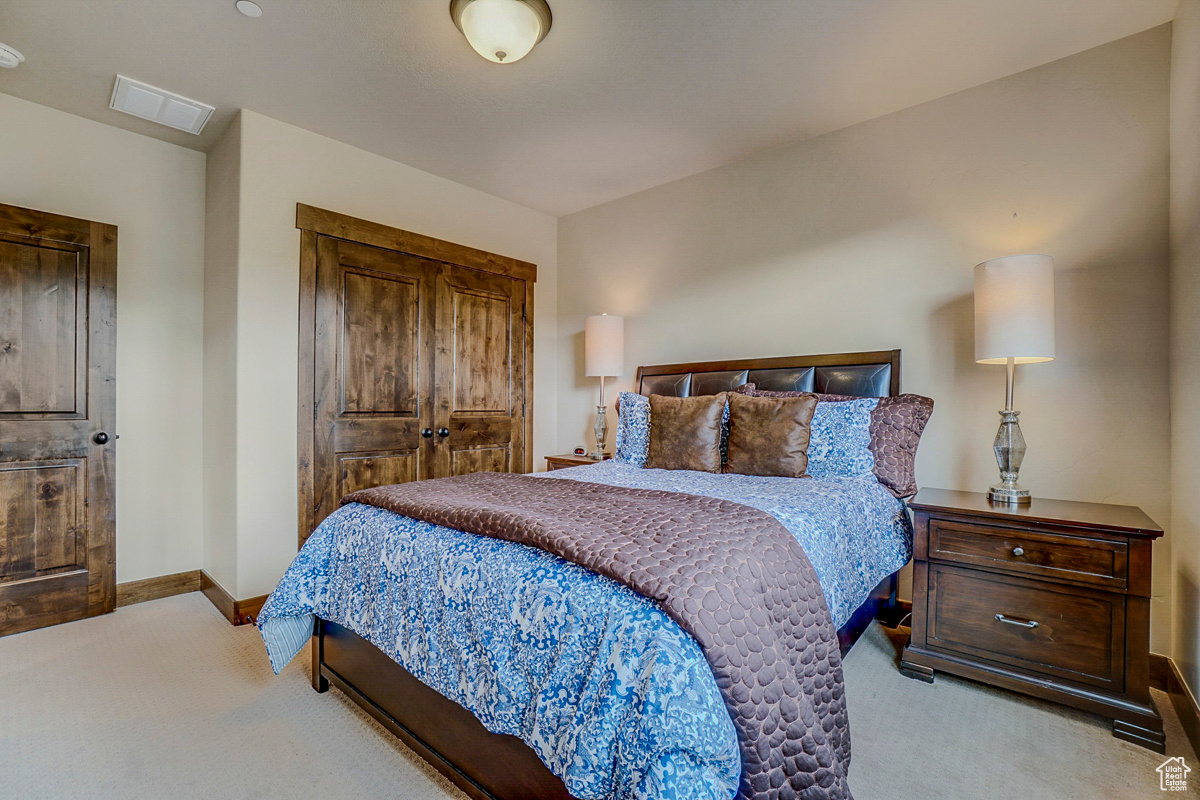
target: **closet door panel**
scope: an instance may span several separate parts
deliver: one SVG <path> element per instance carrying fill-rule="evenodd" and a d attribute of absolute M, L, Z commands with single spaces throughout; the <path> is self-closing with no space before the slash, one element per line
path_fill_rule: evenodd
<path fill-rule="evenodd" d="M 318 241 L 315 305 L 314 490 L 314 526 L 335 510 L 342 495 L 361 489 L 433 477 L 432 440 L 420 434 L 432 425 L 433 404 L 434 278 L 440 266 L 436 262 L 323 236 Z"/>
<path fill-rule="evenodd" d="M 345 413 L 368 413 L 417 416 L 420 327 L 419 323 L 421 278 L 404 275 L 389 277 L 348 270 L 344 277 L 343 296 L 342 364 L 341 411 Z"/>
<path fill-rule="evenodd" d="M 478 472 L 506 472 L 511 471 L 511 448 L 506 445 L 475 447 L 456 446 L 451 448 L 451 474 L 455 476 Z"/>
<path fill-rule="evenodd" d="M 492 415 L 508 415 L 511 410 L 512 367 L 511 362 L 511 336 L 512 298 L 507 295 L 454 287 L 451 293 L 453 299 L 454 343 L 451 349 L 454 360 L 452 414 L 477 413 Z"/>
<path fill-rule="evenodd" d="M 359 453 L 340 457 L 341 477 L 341 488 L 344 494 L 372 487 L 409 482 L 417 480 L 420 452 L 415 450 L 399 452 Z"/>
<path fill-rule="evenodd" d="M 438 314 L 437 411 L 439 434 L 435 469 L 439 475 L 457 475 L 483 471 L 523 471 L 524 460 L 525 364 L 525 283 L 520 280 L 449 265 L 442 270 L 438 287 Z"/>

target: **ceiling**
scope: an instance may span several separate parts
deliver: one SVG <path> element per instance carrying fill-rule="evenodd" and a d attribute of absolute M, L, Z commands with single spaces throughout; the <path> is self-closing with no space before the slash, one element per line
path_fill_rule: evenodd
<path fill-rule="evenodd" d="M 1179 0 L 550 0 L 555 20 L 548 36 L 525 60 L 509 65 L 490 64 L 474 53 L 450 20 L 447 0 L 257 0 L 265 12 L 259 20 L 239 15 L 232 0 L 5 0 L 0 5 L 0 41 L 21 51 L 28 60 L 16 70 L 0 70 L 0 92 L 199 150 L 211 148 L 239 107 L 246 108 L 542 211 L 559 216 L 736 160 L 756 151 L 828 132 L 1017 72 L 1165 23 L 1172 18 Z M 107 109 L 117 72 L 218 107 L 202 136 L 178 132 Z"/>

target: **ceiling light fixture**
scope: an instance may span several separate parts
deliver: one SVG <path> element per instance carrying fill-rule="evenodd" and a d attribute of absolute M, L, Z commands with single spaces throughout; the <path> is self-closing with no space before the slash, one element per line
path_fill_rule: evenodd
<path fill-rule="evenodd" d="M 19 52 L 11 47 L 0 43 L 0 67 L 7 68 L 15 68 L 25 60 L 23 55 Z"/>
<path fill-rule="evenodd" d="M 518 61 L 530 52 L 547 34 L 552 24 L 552 14 L 546 0 L 450 0 L 450 13 L 455 24 L 476 52 L 489 61 L 506 64 Z"/>
<path fill-rule="evenodd" d="M 262 16 L 262 9 L 255 3 L 250 0 L 239 0 L 236 3 L 237 10 L 244 15 L 251 18 L 258 18 Z"/>

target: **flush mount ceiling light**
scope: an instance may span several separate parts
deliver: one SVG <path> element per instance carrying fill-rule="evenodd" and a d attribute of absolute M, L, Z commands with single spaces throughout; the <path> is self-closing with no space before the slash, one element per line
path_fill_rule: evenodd
<path fill-rule="evenodd" d="M 23 55 L 13 48 L 0 43 L 0 67 L 7 68 L 15 68 L 25 60 Z"/>
<path fill-rule="evenodd" d="M 506 64 L 518 61 L 530 52 L 547 34 L 552 24 L 552 14 L 546 0 L 450 0 L 450 11 L 453 21 L 476 52 L 489 61 Z"/>

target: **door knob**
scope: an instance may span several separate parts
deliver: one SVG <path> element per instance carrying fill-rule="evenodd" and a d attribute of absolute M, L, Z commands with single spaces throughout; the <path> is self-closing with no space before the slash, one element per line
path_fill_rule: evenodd
<path fill-rule="evenodd" d="M 93 437 L 93 441 L 97 444 L 102 445 L 108 443 L 110 437 L 106 432 L 102 431 L 96 433 Z"/>
<path fill-rule="evenodd" d="M 450 433 L 449 429 L 445 427 L 440 427 L 437 431 L 438 436 L 442 438 L 449 437 Z"/>
<path fill-rule="evenodd" d="M 421 430 L 421 436 L 424 438 L 431 438 L 435 434 L 431 428 L 426 428 Z"/>

